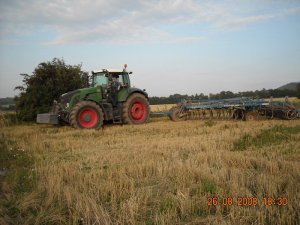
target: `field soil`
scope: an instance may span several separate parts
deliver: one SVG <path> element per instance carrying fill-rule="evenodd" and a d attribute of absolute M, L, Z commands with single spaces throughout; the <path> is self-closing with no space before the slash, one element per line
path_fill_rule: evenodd
<path fill-rule="evenodd" d="M 300 120 L 289 121 L 277 120 L 246 121 L 202 121 L 198 120 L 173 122 L 166 117 L 150 118 L 149 123 L 137 126 L 129 125 L 107 125 L 101 130 L 78 130 L 68 126 L 62 127 L 32 124 L 2 126 L 0 132 L 0 180 L 1 184 L 0 195 L 0 224 L 139 224 L 143 225 L 158 224 L 234 224 L 281 224 L 294 225 L 299 224 L 300 200 Z"/>

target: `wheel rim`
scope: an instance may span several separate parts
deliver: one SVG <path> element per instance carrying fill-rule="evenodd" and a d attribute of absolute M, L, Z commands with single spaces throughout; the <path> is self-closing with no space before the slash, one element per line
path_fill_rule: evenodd
<path fill-rule="evenodd" d="M 182 115 L 180 110 L 177 109 L 174 114 L 175 118 L 178 120 L 184 120 L 185 119 L 185 115 Z"/>
<path fill-rule="evenodd" d="M 255 119 L 254 115 L 250 114 L 249 116 L 248 114 L 247 120 L 251 121 L 255 120 Z"/>
<path fill-rule="evenodd" d="M 291 110 L 289 110 L 286 114 L 286 118 L 288 119 L 292 119 L 296 118 L 296 113 Z"/>
<path fill-rule="evenodd" d="M 79 123 L 82 127 L 87 128 L 91 128 L 95 126 L 97 124 L 98 120 L 98 115 L 96 110 L 92 108 L 86 108 L 82 110 L 81 110 L 79 114 Z"/>
<path fill-rule="evenodd" d="M 146 109 L 145 105 L 141 102 L 140 101 L 136 101 L 136 102 L 132 104 L 130 112 L 131 114 L 132 119 L 138 122 L 138 121 L 142 121 L 145 118 L 146 114 Z"/>

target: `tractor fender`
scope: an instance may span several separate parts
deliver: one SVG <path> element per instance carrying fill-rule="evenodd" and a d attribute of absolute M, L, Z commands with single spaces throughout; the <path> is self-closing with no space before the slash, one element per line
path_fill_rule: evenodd
<path fill-rule="evenodd" d="M 131 89 L 127 89 L 129 90 L 121 96 L 120 100 L 121 102 L 125 102 L 128 98 L 130 96 L 134 93 L 139 93 L 145 96 L 148 101 L 149 99 L 148 95 L 145 91 L 138 88 L 129 88 Z"/>

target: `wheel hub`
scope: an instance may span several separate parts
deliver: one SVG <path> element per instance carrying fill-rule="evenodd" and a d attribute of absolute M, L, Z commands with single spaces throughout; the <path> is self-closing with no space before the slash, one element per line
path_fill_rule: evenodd
<path fill-rule="evenodd" d="M 91 128 L 95 126 L 99 120 L 98 115 L 95 109 L 88 107 L 86 108 L 85 108 L 80 111 L 78 121 L 79 119 L 79 124 L 84 128 Z"/>
<path fill-rule="evenodd" d="M 83 116 L 83 120 L 86 122 L 90 122 L 91 121 L 91 117 L 90 114 L 84 114 Z"/>

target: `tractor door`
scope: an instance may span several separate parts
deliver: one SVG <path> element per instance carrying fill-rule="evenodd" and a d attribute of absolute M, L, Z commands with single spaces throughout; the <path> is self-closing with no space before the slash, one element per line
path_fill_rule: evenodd
<path fill-rule="evenodd" d="M 101 86 L 102 92 L 102 99 L 106 99 L 107 93 L 108 84 L 109 82 L 107 73 L 94 73 L 93 76 L 92 85 L 93 87 L 97 86 Z"/>

